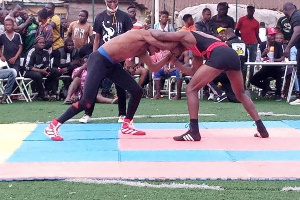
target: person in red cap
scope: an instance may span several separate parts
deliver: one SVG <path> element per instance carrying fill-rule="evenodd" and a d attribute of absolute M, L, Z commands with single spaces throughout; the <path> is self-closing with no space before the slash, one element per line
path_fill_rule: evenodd
<path fill-rule="evenodd" d="M 264 97 L 270 89 L 269 85 L 271 80 L 267 79 L 270 77 L 276 80 L 276 85 L 275 98 L 276 102 L 281 100 L 281 94 L 282 80 L 283 72 L 280 67 L 276 66 L 263 66 L 261 70 L 256 73 L 250 80 L 250 83 L 262 89 L 262 91 L 261 95 Z M 267 30 L 267 41 L 265 42 L 260 43 L 259 47 L 262 53 L 262 57 L 265 61 L 269 61 L 270 49 L 274 49 L 274 62 L 280 62 L 284 60 L 283 51 L 282 45 L 279 43 L 275 41 L 275 36 L 277 32 L 276 28 L 270 27 Z"/>
<path fill-rule="evenodd" d="M 248 57 L 249 55 L 249 60 L 250 62 L 254 62 L 256 58 L 256 55 L 258 44 L 259 43 L 261 42 L 259 36 L 259 23 L 254 17 L 255 9 L 254 5 L 251 4 L 247 6 L 247 15 L 240 18 L 236 26 L 235 35 L 240 36 L 243 41 L 246 45 L 247 48 L 249 52 Z M 251 65 L 249 78 L 251 79 L 253 75 L 254 70 L 254 66 L 252 66 Z"/>

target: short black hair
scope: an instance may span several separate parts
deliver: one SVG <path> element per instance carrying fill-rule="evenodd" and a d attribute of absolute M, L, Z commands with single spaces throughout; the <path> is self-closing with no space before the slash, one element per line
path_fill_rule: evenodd
<path fill-rule="evenodd" d="M 185 22 L 190 18 L 192 18 L 192 15 L 190 14 L 185 14 L 183 17 L 183 21 Z"/>
<path fill-rule="evenodd" d="M 55 4 L 53 2 L 49 2 L 46 4 L 52 5 L 50 6 L 54 9 L 55 8 Z"/>
<path fill-rule="evenodd" d="M 70 38 L 69 37 L 65 39 L 65 44 L 70 43 L 72 42 L 74 45 L 74 41 Z"/>
<path fill-rule="evenodd" d="M 4 22 L 7 21 L 13 22 L 11 23 L 14 24 L 14 20 L 11 18 L 7 18 L 4 20 Z"/>
<path fill-rule="evenodd" d="M 79 11 L 85 13 L 86 17 L 90 16 L 89 15 L 88 11 L 86 10 L 83 10 Z"/>
<path fill-rule="evenodd" d="M 42 8 L 39 12 L 38 10 L 38 16 L 42 19 L 47 19 L 48 17 L 48 13 L 46 8 Z"/>
<path fill-rule="evenodd" d="M 160 12 L 160 15 L 163 15 L 164 14 L 169 16 L 169 12 L 165 10 L 164 10 Z"/>
<path fill-rule="evenodd" d="M 212 11 L 208 8 L 204 8 L 202 11 L 202 14 L 207 11 L 211 12 Z"/>
<path fill-rule="evenodd" d="M 126 9 L 128 10 L 132 8 L 136 9 L 137 8 L 133 5 L 131 5 Z"/>
<path fill-rule="evenodd" d="M 217 9 L 219 6 L 223 6 L 227 8 L 228 10 L 229 6 L 227 2 L 219 2 L 217 5 Z"/>

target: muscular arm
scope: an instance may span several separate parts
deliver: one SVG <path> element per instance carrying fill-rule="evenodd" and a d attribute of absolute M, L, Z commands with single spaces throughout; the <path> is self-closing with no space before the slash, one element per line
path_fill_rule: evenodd
<path fill-rule="evenodd" d="M 186 35 L 184 31 L 172 32 L 164 32 L 157 30 L 150 30 L 151 35 L 156 39 L 162 41 L 179 42 L 180 42 L 184 39 L 185 35 Z"/>
<path fill-rule="evenodd" d="M 145 41 L 151 45 L 156 47 L 160 49 L 161 50 L 171 50 L 177 46 L 178 44 L 178 42 L 162 42 L 158 40 L 150 35 L 149 36 L 145 36 L 143 37 Z"/>
<path fill-rule="evenodd" d="M 300 37 L 300 26 L 295 26 L 293 30 L 294 31 L 291 39 L 286 48 L 291 49 L 299 39 Z"/>
<path fill-rule="evenodd" d="M 190 65 L 186 64 L 182 65 L 182 63 L 177 60 L 176 60 L 174 64 L 176 68 L 183 72 L 185 74 L 191 76 L 193 76 L 198 69 L 203 63 L 203 58 L 196 56 L 193 57 L 193 63 L 191 68 Z"/>
<path fill-rule="evenodd" d="M 155 72 L 156 72 L 162 68 L 162 67 L 168 63 L 169 63 L 170 54 L 169 54 L 163 58 L 163 59 L 158 62 L 154 63 L 153 62 L 151 59 L 151 58 L 146 51 L 144 53 L 139 55 L 140 60 L 144 62 L 145 64 L 149 66 L 150 70 L 150 71 Z"/>

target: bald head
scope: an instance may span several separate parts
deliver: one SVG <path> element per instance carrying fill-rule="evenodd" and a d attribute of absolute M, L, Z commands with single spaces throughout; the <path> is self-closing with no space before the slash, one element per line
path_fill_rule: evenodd
<path fill-rule="evenodd" d="M 286 17 L 290 18 L 293 13 L 296 9 L 296 6 L 291 2 L 286 2 L 283 6 L 283 11 Z"/>

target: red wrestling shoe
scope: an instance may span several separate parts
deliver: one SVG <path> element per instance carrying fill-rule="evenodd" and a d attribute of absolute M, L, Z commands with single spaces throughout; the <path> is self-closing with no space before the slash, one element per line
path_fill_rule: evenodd
<path fill-rule="evenodd" d="M 58 120 L 54 118 L 52 121 L 44 131 L 45 135 L 51 139 L 51 140 L 56 141 L 63 141 L 64 139 L 60 136 L 59 132 L 59 128 L 62 124 L 57 121 Z"/>
<path fill-rule="evenodd" d="M 126 119 L 124 119 L 124 121 L 120 130 L 121 133 L 124 134 L 139 135 L 146 135 L 146 133 L 144 131 L 136 130 L 133 126 L 132 120 Z"/>

